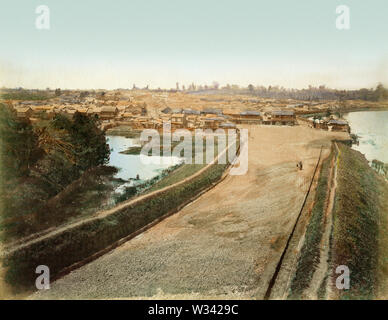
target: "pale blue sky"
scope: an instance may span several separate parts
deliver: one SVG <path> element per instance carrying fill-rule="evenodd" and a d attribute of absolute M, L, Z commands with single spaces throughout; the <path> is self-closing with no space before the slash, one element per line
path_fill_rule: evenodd
<path fill-rule="evenodd" d="M 381 82 L 388 84 L 388 21 L 388 2 L 384 0 L 298 0 L 292 1 L 280 0 L 198 1 L 174 0 L 84 0 L 80 1 L 38 0 L 2 0 L 0 6 L 0 86 L 83 88 L 106 88 L 131 87 L 134 82 L 139 86 L 164 87 L 174 87 L 177 81 L 183 84 L 195 83 L 210 84 L 215 80 L 223 84 L 229 83 L 263 85 L 282 85 L 288 87 L 300 87 L 324 84 L 334 87 L 345 88 L 369 87 Z M 39 30 L 35 28 L 35 7 L 44 4 L 50 8 L 51 30 Z M 335 28 L 336 6 L 344 3 L 350 7 L 350 30 L 340 31 Z"/>

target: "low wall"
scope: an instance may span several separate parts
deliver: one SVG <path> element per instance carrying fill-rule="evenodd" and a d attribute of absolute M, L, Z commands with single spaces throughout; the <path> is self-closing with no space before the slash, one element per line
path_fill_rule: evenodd
<path fill-rule="evenodd" d="M 33 240 L 9 251 L 3 258 L 3 263 L 6 268 L 6 280 L 18 289 L 33 288 L 37 275 L 34 271 L 38 265 L 48 265 L 52 279 L 58 277 L 69 267 L 105 250 L 129 235 L 133 234 L 162 217 L 173 213 L 192 200 L 197 195 L 221 180 L 228 165 L 215 164 L 216 162 L 227 150 L 226 148 L 214 161 L 193 175 L 175 184 L 120 204 L 114 208 L 100 213 L 95 217 L 58 229 L 42 237 Z"/>

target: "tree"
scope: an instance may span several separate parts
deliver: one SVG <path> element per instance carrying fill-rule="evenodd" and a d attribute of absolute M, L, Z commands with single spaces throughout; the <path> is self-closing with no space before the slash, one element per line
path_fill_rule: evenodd
<path fill-rule="evenodd" d="M 109 160 L 109 156 L 110 152 L 108 144 L 106 142 L 105 134 L 98 126 L 97 118 L 84 115 L 76 111 L 72 120 L 58 114 L 53 120 L 53 126 L 58 129 L 63 130 L 68 133 L 68 141 L 73 147 L 73 154 L 76 166 L 79 171 L 82 172 L 92 167 L 106 164 Z"/>
<path fill-rule="evenodd" d="M 43 154 L 43 150 L 38 145 L 38 138 L 32 127 L 31 123 L 27 120 L 19 120 L 11 106 L 2 104 L 0 106 L 0 153 L 2 165 L 1 172 L 2 178 L 7 179 L 17 177 L 28 176 L 30 169 Z"/>
<path fill-rule="evenodd" d="M 98 126 L 98 119 L 77 113 L 72 120 L 58 114 L 47 127 L 32 126 L 30 122 L 19 119 L 11 106 L 0 105 L 0 155 L 1 159 L 0 174 L 0 229 L 4 230 L 4 237 L 10 239 L 24 236 L 44 229 L 50 219 L 56 223 L 64 218 L 63 211 L 59 211 L 61 216 L 56 216 L 59 208 L 46 205 L 57 195 L 90 168 L 106 164 L 109 159 L 110 150 L 106 142 L 105 134 Z"/>
<path fill-rule="evenodd" d="M 375 101 L 379 101 L 383 100 L 388 99 L 388 90 L 384 88 L 384 86 L 380 83 L 376 88 L 373 95 Z"/>

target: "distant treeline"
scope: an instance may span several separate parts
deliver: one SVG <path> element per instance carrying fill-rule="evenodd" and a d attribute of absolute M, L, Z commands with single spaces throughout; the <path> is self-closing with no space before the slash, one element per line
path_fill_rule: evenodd
<path fill-rule="evenodd" d="M 388 90 L 383 85 L 379 84 L 376 88 L 372 89 L 363 88 L 358 90 L 338 90 L 327 88 L 324 86 L 314 87 L 310 86 L 306 89 L 287 89 L 280 87 L 253 87 L 248 86 L 247 91 L 248 93 L 259 96 L 269 98 L 274 98 L 283 99 L 281 98 L 304 100 L 356 100 L 375 101 L 379 101 L 388 99 Z"/>
<path fill-rule="evenodd" d="M 194 94 L 234 94 L 255 96 L 259 98 L 282 99 L 291 99 L 308 101 L 317 100 L 349 100 L 382 101 L 388 99 L 388 89 L 381 84 L 374 88 L 365 88 L 354 90 L 340 90 L 328 88 L 323 85 L 317 87 L 309 86 L 308 88 L 300 89 L 285 88 L 280 86 L 255 86 L 250 84 L 246 87 L 227 84 L 226 86 L 220 87 L 218 83 L 214 81 L 213 85 L 197 85 L 193 83 L 187 87 L 183 86 L 180 88 L 167 90 L 161 89 L 149 89 L 147 85 L 143 90 L 158 92 L 184 92 Z M 59 96 L 67 90 L 62 92 L 60 88 L 53 90 L 29 90 L 20 88 L 18 89 L 4 89 L 0 97 L 6 100 L 44 100 Z M 81 91 L 78 97 L 83 98 L 92 92 L 86 91 Z M 133 90 L 138 89 L 134 86 Z M 122 90 L 130 90 L 128 89 L 119 89 Z M 93 89 L 92 93 L 95 93 Z"/>
<path fill-rule="evenodd" d="M 353 100 L 376 101 L 380 101 L 388 99 L 388 90 L 381 83 L 375 88 L 368 89 L 364 88 L 356 90 L 339 90 L 328 88 L 324 86 L 315 87 L 311 86 L 304 89 L 292 89 L 276 86 L 271 86 L 267 87 L 263 86 L 254 86 L 250 84 L 248 87 L 240 87 L 236 85 L 227 85 L 219 89 L 214 87 L 190 86 L 190 89 L 196 89 L 191 91 L 193 93 L 218 93 L 241 94 L 256 96 L 259 98 L 284 99 L 288 99 L 303 100 L 307 101 L 312 100 Z"/>
<path fill-rule="evenodd" d="M 52 98 L 53 96 L 44 91 L 40 91 L 20 90 L 7 90 L 7 91 L 1 94 L 1 98 L 5 100 L 19 100 L 23 101 L 40 100 L 46 100 Z"/>

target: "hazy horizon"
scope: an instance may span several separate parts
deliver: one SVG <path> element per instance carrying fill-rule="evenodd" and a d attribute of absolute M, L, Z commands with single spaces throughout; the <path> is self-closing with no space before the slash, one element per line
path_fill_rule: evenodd
<path fill-rule="evenodd" d="M 217 90 L 221 91 L 225 89 L 227 85 L 237 85 L 239 89 L 247 89 L 248 85 L 246 86 L 240 85 L 237 83 L 229 83 L 224 85 L 216 81 L 219 85 L 218 89 L 213 88 L 211 83 L 208 84 L 209 87 L 207 89 L 203 88 L 201 90 L 198 86 L 204 86 L 200 83 L 193 83 L 197 86 L 195 90 L 189 90 L 187 86 L 185 86 L 185 90 L 182 89 L 181 84 L 179 84 L 179 92 L 209 91 L 213 91 Z M 58 88 L 64 91 L 83 91 L 92 90 L 96 91 L 103 90 L 113 91 L 118 90 L 126 90 L 130 91 L 134 90 L 133 87 L 121 88 L 107 88 L 101 87 L 97 88 L 91 87 L 92 88 L 68 87 Z M 21 86 L 11 87 L 2 86 L 0 89 L 11 90 L 33 90 L 45 91 L 47 90 L 54 91 L 59 87 L 51 87 L 49 86 L 40 88 L 36 87 L 25 87 Z M 140 91 L 144 90 L 155 91 L 165 91 L 176 90 L 175 86 L 167 87 L 140 87 L 136 85 L 135 89 Z M 325 86 L 325 89 L 330 90 L 336 90 L 355 91 L 363 89 L 367 89 L 371 90 L 376 89 L 377 86 L 383 83 L 376 83 L 376 85 L 371 87 L 363 87 L 347 89 L 337 88 L 333 87 Z M 285 87 L 279 85 L 272 84 L 263 87 L 267 88 L 270 86 L 274 88 L 275 87 L 286 90 L 308 90 L 309 86 L 297 88 Z M 318 86 L 311 86 L 314 88 L 318 88 Z M 234 90 L 232 87 L 230 90 Z"/>
<path fill-rule="evenodd" d="M 141 88 L 148 85 L 152 88 L 175 88 L 176 82 L 187 87 L 190 83 L 211 85 L 214 80 L 222 86 L 227 84 L 277 86 L 297 89 L 322 85 L 336 89 L 346 89 L 373 88 L 380 82 L 388 87 L 388 43 L 384 41 L 388 26 L 385 22 L 388 4 L 382 0 L 363 2 L 353 0 L 345 1 L 350 9 L 350 30 L 337 30 L 335 26 L 337 1 L 316 2 L 305 0 L 291 3 L 287 1 L 225 1 L 221 3 L 211 3 L 201 0 L 195 2 L 170 0 L 165 2 L 151 0 L 146 2 L 137 0 L 108 2 L 104 0 L 96 1 L 86 0 L 81 2 L 71 1 L 61 2 L 50 0 L 44 2 L 23 0 L 17 1 L 4 0 L 0 13 L 0 33 L 2 40 L 2 49 L 0 53 L 0 86 L 45 89 L 45 88 L 98 89 L 132 88 L 133 84 Z M 50 30 L 39 30 L 35 28 L 35 8 L 43 4 L 50 8 Z"/>

